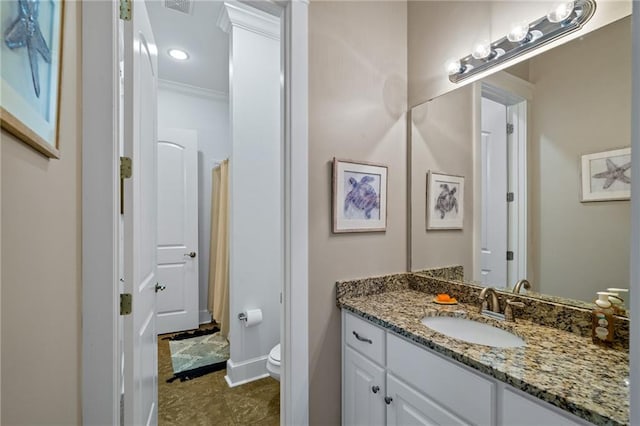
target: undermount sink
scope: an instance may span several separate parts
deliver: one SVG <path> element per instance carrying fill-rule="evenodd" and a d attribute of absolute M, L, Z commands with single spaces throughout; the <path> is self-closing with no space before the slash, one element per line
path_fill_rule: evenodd
<path fill-rule="evenodd" d="M 481 322 L 459 317 L 437 316 L 427 316 L 420 321 L 430 329 L 456 339 L 462 340 L 469 343 L 479 344 L 488 346 L 506 348 L 522 347 L 526 345 L 525 341 L 521 338 L 503 329 Z"/>

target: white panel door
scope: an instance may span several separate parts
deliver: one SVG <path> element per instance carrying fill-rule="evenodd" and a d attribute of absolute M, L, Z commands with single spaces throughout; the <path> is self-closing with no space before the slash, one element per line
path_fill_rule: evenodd
<path fill-rule="evenodd" d="M 499 287 L 507 287 L 507 262 L 506 258 L 507 248 L 507 191 L 508 185 L 507 164 L 508 158 L 507 154 L 506 111 L 506 106 L 483 97 L 481 107 L 481 124 L 482 128 L 480 153 L 482 174 L 481 183 L 481 280 L 483 284 Z"/>
<path fill-rule="evenodd" d="M 196 250 L 198 246 L 198 193 L 197 170 L 197 134 L 195 130 L 177 129 L 160 129 L 157 148 L 158 162 L 158 238 L 157 243 L 158 281 L 165 289 L 158 293 L 157 308 L 157 322 L 158 334 L 198 328 L 198 259 Z"/>
<path fill-rule="evenodd" d="M 385 425 L 385 376 L 384 369 L 366 358 L 348 346 L 344 345 L 344 369 L 343 376 L 344 384 L 343 407 L 343 422 L 345 426 L 362 425 Z"/>
<path fill-rule="evenodd" d="M 132 21 L 121 21 L 123 26 L 124 93 L 123 116 L 124 155 L 132 159 L 132 178 L 124 180 L 124 290 L 132 295 L 132 313 L 124 317 L 124 420 L 127 425 L 157 425 L 157 343 L 156 320 L 156 245 L 157 171 L 156 167 L 157 115 L 157 52 L 144 1 L 134 1 L 132 5 Z"/>

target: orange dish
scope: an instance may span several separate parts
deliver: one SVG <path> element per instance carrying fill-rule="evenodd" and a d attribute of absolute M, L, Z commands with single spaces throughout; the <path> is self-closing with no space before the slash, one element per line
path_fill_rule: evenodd
<path fill-rule="evenodd" d="M 458 303 L 456 299 L 451 297 L 447 294 L 438 294 L 433 300 L 433 302 L 437 304 L 448 305 L 454 305 Z"/>
<path fill-rule="evenodd" d="M 451 300 L 451 297 L 447 294 L 437 294 L 436 299 L 439 301 L 443 302 L 447 302 Z"/>

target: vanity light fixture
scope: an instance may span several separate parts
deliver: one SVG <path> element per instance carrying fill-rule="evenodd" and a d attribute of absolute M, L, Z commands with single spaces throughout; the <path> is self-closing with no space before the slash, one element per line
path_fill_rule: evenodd
<path fill-rule="evenodd" d="M 183 61 L 188 59 L 189 57 L 188 53 L 185 51 L 180 49 L 174 48 L 170 48 L 167 53 L 174 59 L 179 61 Z"/>
<path fill-rule="evenodd" d="M 450 82 L 456 83 L 523 54 L 535 48 L 548 43 L 562 36 L 579 29 L 593 16 L 596 8 L 595 0 L 575 0 L 570 2 L 565 1 L 555 4 L 547 15 L 532 22 L 523 22 L 515 24 L 506 36 L 492 43 L 480 43 L 475 46 L 471 54 L 459 60 L 448 61 L 446 67 Z"/>

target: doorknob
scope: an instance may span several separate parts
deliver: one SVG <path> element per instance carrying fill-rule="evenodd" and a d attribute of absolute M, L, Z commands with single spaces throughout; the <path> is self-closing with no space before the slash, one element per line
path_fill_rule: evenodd
<path fill-rule="evenodd" d="M 165 286 L 158 283 L 156 283 L 155 288 L 155 292 L 158 293 L 159 291 L 163 291 L 167 288 Z"/>
<path fill-rule="evenodd" d="M 185 256 L 189 256 L 191 258 L 195 258 L 196 256 L 196 252 L 193 251 L 189 253 L 185 253 Z"/>

